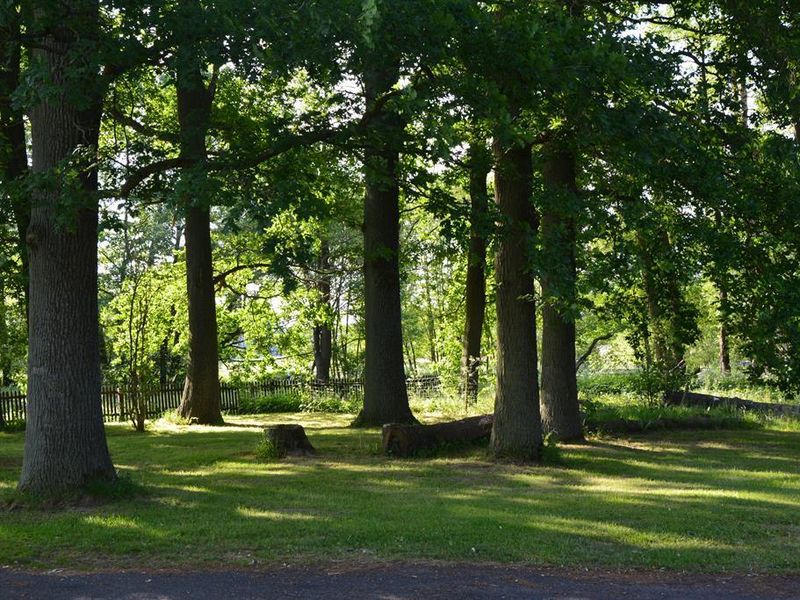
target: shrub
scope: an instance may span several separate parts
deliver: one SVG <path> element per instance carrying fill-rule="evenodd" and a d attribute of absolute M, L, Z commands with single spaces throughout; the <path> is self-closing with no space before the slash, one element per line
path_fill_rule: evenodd
<path fill-rule="evenodd" d="M 0 431 L 3 431 L 9 433 L 23 432 L 26 428 L 26 421 L 23 419 L 17 419 L 6 422 L 4 426 L 0 427 Z"/>
<path fill-rule="evenodd" d="M 302 402 L 301 409 L 302 412 L 322 412 L 352 414 L 358 413 L 363 402 L 363 398 L 357 395 L 341 396 L 330 394 L 311 394 Z"/>
<path fill-rule="evenodd" d="M 159 417 L 163 422 L 168 423 L 174 425 L 189 425 L 190 421 L 180 415 L 177 409 L 166 411 Z"/>
<path fill-rule="evenodd" d="M 638 392 L 641 386 L 639 373 L 631 371 L 629 372 L 599 372 L 578 376 L 578 386 L 580 391 L 589 396 L 593 396 L 597 394 L 615 394 L 634 393 Z"/>
<path fill-rule="evenodd" d="M 317 393 L 307 390 L 285 391 L 267 395 L 257 396 L 241 395 L 239 401 L 239 414 L 254 414 L 298 412 L 358 413 L 363 401 L 361 395 L 355 394 L 341 396 L 331 393 Z"/>
<path fill-rule="evenodd" d="M 241 394 L 239 401 L 239 414 L 255 414 L 289 412 L 301 412 L 304 399 L 304 393 L 297 391 L 287 391 L 261 396 L 252 396 Z"/>

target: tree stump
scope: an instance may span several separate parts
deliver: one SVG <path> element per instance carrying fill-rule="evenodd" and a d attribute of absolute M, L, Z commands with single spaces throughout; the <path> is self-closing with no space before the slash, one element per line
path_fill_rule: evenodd
<path fill-rule="evenodd" d="M 467 443 L 490 438 L 493 424 L 493 415 L 484 415 L 451 422 L 429 425 L 416 425 L 388 424 L 383 426 L 383 449 L 386 454 L 402 457 L 412 456 L 423 450 L 431 450 L 448 443 Z"/>
<path fill-rule="evenodd" d="M 271 443 L 274 448 L 278 458 L 283 458 L 287 456 L 311 456 L 316 455 L 316 451 L 308 439 L 302 426 L 294 424 L 280 424 L 264 428 L 265 438 Z"/>

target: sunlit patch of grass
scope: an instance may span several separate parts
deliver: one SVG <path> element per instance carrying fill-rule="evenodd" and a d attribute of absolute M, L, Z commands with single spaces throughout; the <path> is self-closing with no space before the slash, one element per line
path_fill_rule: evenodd
<path fill-rule="evenodd" d="M 293 521 L 320 521 L 329 520 L 329 517 L 323 517 L 306 513 L 288 510 L 261 510 L 249 507 L 237 507 L 236 512 L 243 517 L 265 519 L 277 521 L 282 521 L 286 520 Z"/>
<path fill-rule="evenodd" d="M 278 561 L 385 559 L 485 560 L 506 562 L 599 567 L 652 567 L 698 571 L 797 571 L 800 567 L 800 445 L 797 424 L 790 420 L 763 422 L 760 429 L 659 432 L 623 438 L 594 437 L 586 444 L 561 445 L 561 463 L 542 466 L 521 466 L 489 462 L 485 448 L 471 447 L 452 455 L 410 460 L 386 459 L 380 452 L 380 430 L 350 429 L 348 415 L 296 414 L 226 417 L 226 427 L 193 427 L 156 421 L 145 435 L 132 432 L 126 424 L 108 426 L 109 445 L 119 470 L 148 491 L 147 497 L 124 497 L 110 504 L 57 511 L 26 510 L 0 513 L 0 553 L 3 563 L 37 567 L 172 567 L 235 566 Z M 259 463 L 253 451 L 265 425 L 284 422 L 302 424 L 319 453 L 317 457 Z M 4 434 L 0 448 L 0 492 L 12 493 L 18 476 L 24 434 Z M 444 413 L 429 412 L 422 417 L 433 420 Z"/>

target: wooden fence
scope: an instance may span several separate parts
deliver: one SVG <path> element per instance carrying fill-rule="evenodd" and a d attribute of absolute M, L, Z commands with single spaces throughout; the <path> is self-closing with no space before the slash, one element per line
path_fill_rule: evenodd
<path fill-rule="evenodd" d="M 328 395 L 349 399 L 363 397 L 363 380 L 355 379 L 334 379 L 324 383 L 306 379 L 292 378 L 281 378 L 254 383 L 233 385 L 221 384 L 221 407 L 224 412 L 235 413 L 239 411 L 240 401 L 245 398 L 260 398 L 289 393 L 301 393 L 321 396 Z M 120 421 L 128 419 L 130 411 L 131 393 L 128 387 L 103 386 L 101 390 L 101 401 L 104 421 Z M 168 411 L 177 409 L 180 403 L 183 390 L 183 385 L 167 385 L 145 392 L 147 399 L 147 414 L 149 418 L 157 417 Z M 25 420 L 26 396 L 22 390 L 0 390 L 0 423 L 7 423 Z M 441 390 L 441 380 L 435 376 L 408 379 L 409 391 L 419 394 L 431 394 Z"/>

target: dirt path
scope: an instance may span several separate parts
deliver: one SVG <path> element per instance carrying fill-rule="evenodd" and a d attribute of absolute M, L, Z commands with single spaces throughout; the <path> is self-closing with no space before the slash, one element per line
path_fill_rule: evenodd
<path fill-rule="evenodd" d="M 677 599 L 684 600 L 770 600 L 800 598 L 800 576 L 713 576 L 646 572 L 626 573 L 459 564 L 392 564 L 367 565 L 328 565 L 316 568 L 290 566 L 259 571 L 210 571 L 186 573 L 142 572 L 107 572 L 88 574 L 69 574 L 62 572 L 32 573 L 0 568 L 0 599 L 5 600 L 32 599 L 63 600 L 173 600 L 190 598 L 194 600 L 285 598 L 370 598 L 392 600 L 419 598 L 430 599 L 470 599 L 495 598 L 520 599 L 618 600 L 622 599 L 651 600 Z"/>

